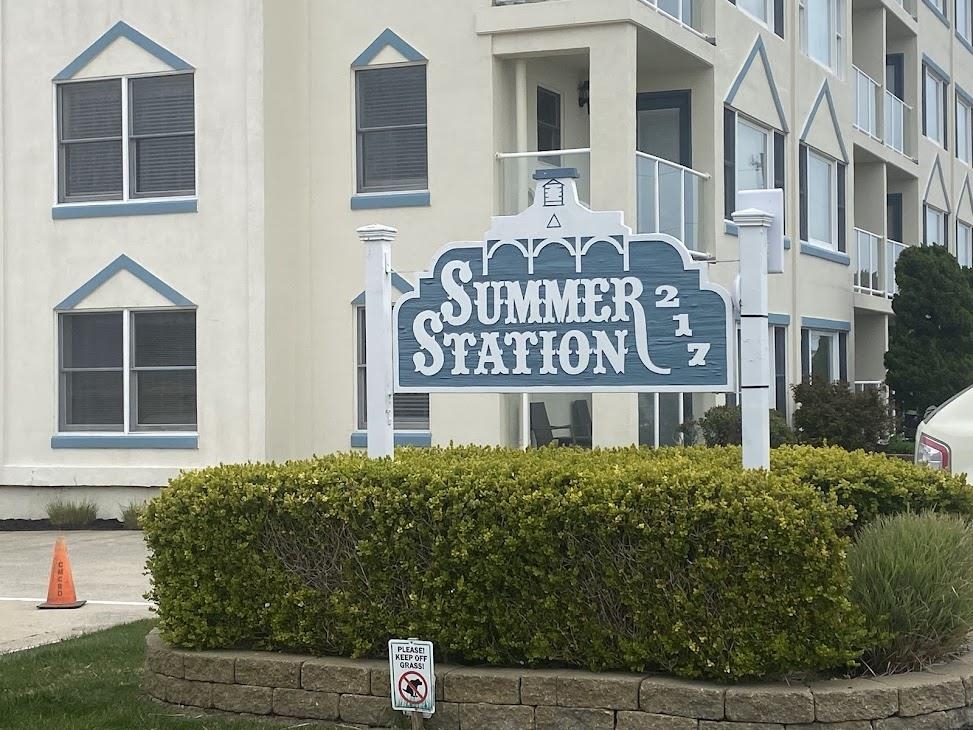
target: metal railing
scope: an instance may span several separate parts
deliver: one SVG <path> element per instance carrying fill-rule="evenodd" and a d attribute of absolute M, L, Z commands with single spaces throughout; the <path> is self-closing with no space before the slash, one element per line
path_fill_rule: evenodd
<path fill-rule="evenodd" d="M 892 149 L 902 154 L 907 154 L 905 145 L 907 120 L 911 118 L 912 107 L 896 96 L 890 91 L 886 89 L 885 94 L 884 123 L 885 144 Z"/>
<path fill-rule="evenodd" d="M 691 250 L 700 250 L 701 212 L 700 198 L 702 181 L 709 179 L 710 175 L 642 152 L 636 152 L 637 182 L 637 233 L 662 233 L 671 235 L 681 241 Z"/>
<path fill-rule="evenodd" d="M 854 125 L 859 130 L 880 142 L 878 118 L 878 107 L 881 89 L 880 84 L 856 66 L 853 66 L 856 88 L 856 113 Z"/>
<path fill-rule="evenodd" d="M 881 237 L 866 230 L 855 228 L 857 257 L 856 268 L 854 272 L 854 290 L 864 293 L 882 296 L 885 294 L 881 279 L 882 266 L 880 261 L 881 249 Z"/>
<path fill-rule="evenodd" d="M 500 167 L 499 215 L 511 215 L 521 212 L 532 204 L 535 186 L 533 175 L 536 170 L 541 169 L 574 168 L 578 170 L 577 190 L 580 201 L 587 205 L 590 201 L 590 148 L 577 148 L 561 150 L 503 153 L 496 154 Z"/>

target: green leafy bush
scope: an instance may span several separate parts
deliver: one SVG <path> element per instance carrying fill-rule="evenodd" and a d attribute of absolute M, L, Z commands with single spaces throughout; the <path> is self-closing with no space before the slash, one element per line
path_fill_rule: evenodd
<path fill-rule="evenodd" d="M 244 646 L 360 656 L 381 656 L 389 637 L 418 636 L 435 641 L 441 660 L 533 665 L 553 662 L 596 669 L 661 670 L 682 676 L 733 679 L 845 666 L 859 655 L 863 639 L 861 619 L 849 601 L 845 554 L 850 511 L 787 475 L 727 468 L 727 449 L 599 450 L 542 449 L 525 452 L 473 447 L 399 451 L 395 461 L 370 461 L 356 454 L 283 464 L 221 466 L 180 475 L 148 505 L 143 521 L 161 630 L 166 639 L 191 648 Z"/>
<path fill-rule="evenodd" d="M 801 442 L 813 445 L 837 445 L 849 450 L 862 449 L 873 451 L 879 449 L 879 443 L 887 439 L 892 432 L 894 425 L 894 419 L 883 394 L 876 388 L 867 388 L 858 392 L 852 391 L 848 383 L 842 381 L 830 382 L 820 378 L 814 378 L 792 387 L 795 400 L 799 405 L 794 414 L 794 424 Z"/>
<path fill-rule="evenodd" d="M 719 446 L 740 445 L 742 441 L 742 412 L 740 407 L 727 405 L 710 408 L 697 422 L 706 444 L 712 446 Z M 795 441 L 795 434 L 788 424 L 785 417 L 777 411 L 772 409 L 769 416 L 770 439 L 772 448 L 785 444 Z"/>
<path fill-rule="evenodd" d="M 862 530 L 848 556 L 852 580 L 852 598 L 867 618 L 873 638 L 865 656 L 865 663 L 872 671 L 880 673 L 911 670 L 946 658 L 962 650 L 973 624 L 973 529 L 962 517 L 926 513 L 921 515 L 905 514 L 881 518 Z"/>
<path fill-rule="evenodd" d="M 51 502 L 45 507 L 50 523 L 53 527 L 66 528 L 77 528 L 90 526 L 97 518 L 97 506 L 91 501 L 72 502 L 59 499 Z"/>

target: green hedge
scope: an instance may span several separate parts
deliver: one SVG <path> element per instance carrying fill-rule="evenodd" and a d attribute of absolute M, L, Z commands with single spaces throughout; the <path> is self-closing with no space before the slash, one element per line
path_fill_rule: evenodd
<path fill-rule="evenodd" d="M 479 448 L 401 450 L 394 461 L 372 462 L 355 454 L 285 464 L 221 466 L 178 476 L 147 509 L 142 523 L 151 552 L 149 564 L 164 637 L 192 648 L 245 647 L 380 657 L 389 637 L 419 636 L 436 642 L 438 660 L 664 671 L 681 676 L 735 679 L 845 666 L 860 654 L 863 640 L 860 617 L 849 601 L 845 554 L 853 511 L 798 481 L 801 468 L 827 480 L 804 463 L 811 455 L 794 449 L 790 468 L 771 473 L 741 471 L 738 449 L 691 449 L 596 451 L 545 449 L 526 452 Z"/>

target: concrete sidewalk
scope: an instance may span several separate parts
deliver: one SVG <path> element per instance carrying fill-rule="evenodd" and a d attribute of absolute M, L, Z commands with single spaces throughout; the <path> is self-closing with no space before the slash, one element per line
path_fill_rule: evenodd
<path fill-rule="evenodd" d="M 92 631 L 152 616 L 143 594 L 149 589 L 149 579 L 143 572 L 147 551 L 140 531 L 81 531 L 53 532 L 14 531 L 0 533 L 0 654 L 56 641 Z M 65 536 L 78 598 L 88 600 L 88 604 L 78 609 L 66 610 L 38 610 L 35 605 L 46 599 L 55 539 L 60 535 Z"/>

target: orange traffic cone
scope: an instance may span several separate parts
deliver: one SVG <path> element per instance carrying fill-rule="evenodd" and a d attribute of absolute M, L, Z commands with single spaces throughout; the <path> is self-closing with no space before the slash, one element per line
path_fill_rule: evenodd
<path fill-rule="evenodd" d="M 41 609 L 69 609 L 78 608 L 86 604 L 85 600 L 77 600 L 72 574 L 65 541 L 63 537 L 59 537 L 56 541 L 50 578 L 47 601 L 36 606 Z"/>

